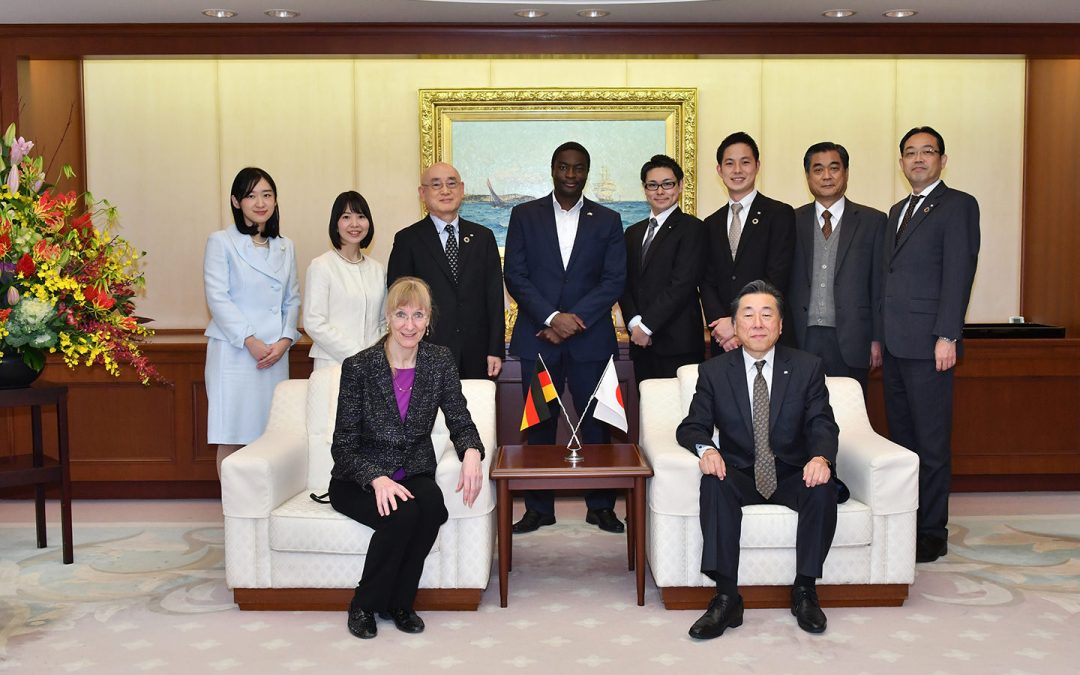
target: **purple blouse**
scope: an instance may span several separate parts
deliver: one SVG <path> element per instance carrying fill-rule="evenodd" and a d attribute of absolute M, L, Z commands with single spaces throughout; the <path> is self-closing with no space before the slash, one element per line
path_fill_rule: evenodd
<path fill-rule="evenodd" d="M 415 368 L 397 369 L 393 378 L 394 392 L 401 419 L 404 423 L 406 416 L 409 404 L 411 398 L 412 388 L 415 378 Z M 390 478 L 395 481 L 400 481 L 405 478 L 406 473 L 403 467 L 399 467 Z"/>

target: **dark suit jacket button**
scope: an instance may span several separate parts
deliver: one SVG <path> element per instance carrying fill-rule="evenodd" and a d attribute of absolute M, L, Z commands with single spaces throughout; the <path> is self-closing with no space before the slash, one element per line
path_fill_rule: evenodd
<path fill-rule="evenodd" d="M 736 276 L 734 275 L 733 274 L 731 278 L 733 281 L 736 280 Z"/>

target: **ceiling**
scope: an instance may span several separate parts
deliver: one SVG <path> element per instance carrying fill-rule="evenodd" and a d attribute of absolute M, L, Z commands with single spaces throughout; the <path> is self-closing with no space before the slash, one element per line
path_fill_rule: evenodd
<path fill-rule="evenodd" d="M 97 23 L 181 23 L 206 24 L 323 22 L 468 23 L 517 23 L 529 25 L 549 23 L 591 25 L 618 23 L 745 23 L 749 22 L 834 23 L 888 22 L 949 23 L 1080 23 L 1080 0 L 599 0 L 524 0 L 517 2 L 489 0 L 0 0 L 0 24 Z M 201 15 L 202 9 L 225 8 L 238 12 L 233 19 L 216 19 Z M 822 17 L 822 11 L 841 8 L 855 10 L 857 14 L 844 20 Z M 263 13 L 269 9 L 291 9 L 301 13 L 294 19 L 270 18 Z M 886 18 L 881 14 L 889 9 L 916 9 L 917 15 L 903 19 Z M 602 9 L 611 13 L 604 18 L 586 19 L 575 14 L 582 9 Z M 534 19 L 519 18 L 513 12 L 524 9 L 546 10 L 546 17 Z"/>

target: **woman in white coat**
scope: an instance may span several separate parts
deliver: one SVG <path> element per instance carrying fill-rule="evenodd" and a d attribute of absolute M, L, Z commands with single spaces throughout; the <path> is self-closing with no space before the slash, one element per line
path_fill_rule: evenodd
<path fill-rule="evenodd" d="M 381 263 L 363 253 L 373 238 L 374 230 L 370 209 L 364 197 L 354 190 L 339 194 L 332 206 L 329 223 L 329 236 L 333 248 L 312 261 L 306 275 L 303 327 L 314 343 L 309 353 L 314 360 L 314 369 L 341 364 L 345 359 L 376 343 L 385 332 L 386 271 Z"/>
<path fill-rule="evenodd" d="M 205 379 L 208 402 L 208 443 L 218 445 L 218 470 L 225 456 L 260 437 L 267 423 L 274 387 L 288 377 L 287 350 L 299 336 L 297 329 L 300 300 L 293 242 L 280 235 L 276 186 L 270 175 L 260 168 L 248 167 L 238 172 L 231 187 L 231 205 L 235 225 L 209 235 L 204 258 L 204 288 L 212 320 L 205 332 L 208 339 Z"/>

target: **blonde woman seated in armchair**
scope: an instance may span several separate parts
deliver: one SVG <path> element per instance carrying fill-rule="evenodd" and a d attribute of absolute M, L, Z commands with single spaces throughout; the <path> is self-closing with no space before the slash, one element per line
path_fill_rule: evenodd
<path fill-rule="evenodd" d="M 422 633 L 425 624 L 412 608 L 425 561 L 448 514 L 441 491 L 435 480 L 436 460 L 430 436 L 439 408 L 443 411 L 450 437 L 463 464 L 456 491 L 463 492 L 463 503 L 471 508 L 482 487 L 483 444 L 466 406 L 459 377 L 450 349 L 422 341 L 432 316 L 431 293 L 423 280 L 404 276 L 391 285 L 385 302 L 389 334 L 379 343 L 343 361 L 335 431 L 331 450 L 334 462 L 328 496 L 335 510 L 373 529 L 363 572 L 349 609 L 347 626 L 353 635 L 366 639 L 377 636 L 376 616 L 392 619 L 398 629 L 408 633 Z"/>

